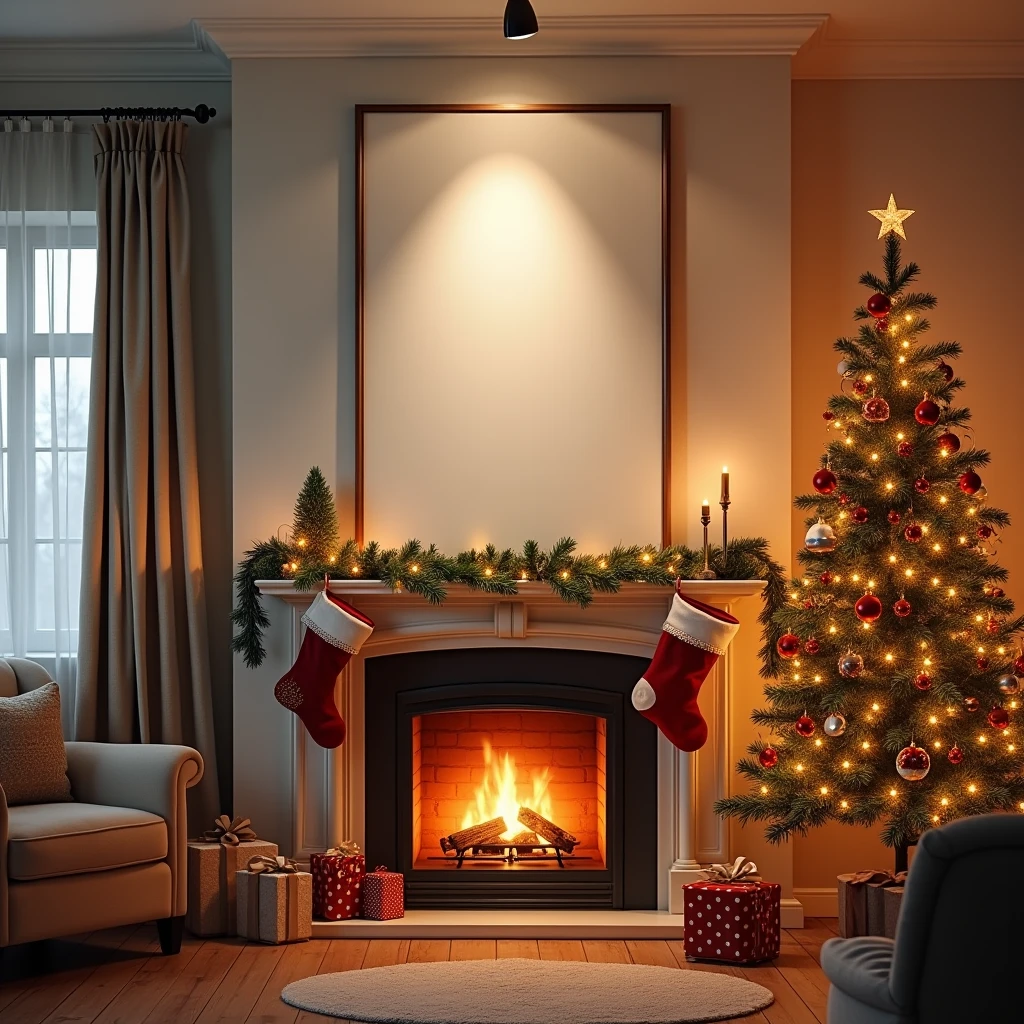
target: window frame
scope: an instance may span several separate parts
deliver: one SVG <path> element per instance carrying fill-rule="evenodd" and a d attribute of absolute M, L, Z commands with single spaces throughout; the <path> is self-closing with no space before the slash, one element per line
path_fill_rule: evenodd
<path fill-rule="evenodd" d="M 0 282 L 7 292 L 7 333 L 0 333 L 0 357 L 7 362 L 7 393 L 0 398 L 6 405 L 7 429 L 0 446 L 7 462 L 7 535 L 0 534 L 0 557 L 5 556 L 10 578 L 9 628 L 0 627 L 0 650 L 14 651 L 15 615 L 25 615 L 20 633 L 25 636 L 26 653 L 36 658 L 53 660 L 57 653 L 57 629 L 38 627 L 36 562 L 39 546 L 48 545 L 69 552 L 73 546 L 82 547 L 82 538 L 59 539 L 59 523 L 54 523 L 54 534 L 49 539 L 36 537 L 37 454 L 55 451 L 57 455 L 88 451 L 85 445 L 38 445 L 35 440 L 36 359 L 92 358 L 94 333 L 35 331 L 35 254 L 38 249 L 58 250 L 97 249 L 97 230 L 93 214 L 93 223 L 83 223 L 83 214 L 74 213 L 69 228 L 62 222 L 55 233 L 48 214 L 28 214 L 21 223 L 0 224 L 0 248 L 6 249 L 6 282 Z M 69 622 L 69 645 L 72 656 L 77 655 L 78 621 Z M 24 489 L 30 500 L 12 501 L 10 497 Z M 14 608 L 16 595 L 26 595 L 21 612 Z M 71 297 L 69 288 L 66 328 L 71 328 Z M 24 557 L 11 557 L 17 547 L 24 551 Z M 18 336 L 23 330 L 25 343 Z"/>

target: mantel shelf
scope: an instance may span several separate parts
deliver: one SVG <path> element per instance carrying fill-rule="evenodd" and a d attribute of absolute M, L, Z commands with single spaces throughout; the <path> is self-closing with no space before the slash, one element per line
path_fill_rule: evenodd
<path fill-rule="evenodd" d="M 562 605 L 566 604 L 547 584 L 540 582 L 527 582 L 518 585 L 516 594 L 506 595 L 491 593 L 462 584 L 449 584 L 445 604 L 467 604 L 523 602 L 533 605 L 551 603 Z M 762 580 L 685 580 L 682 587 L 686 595 L 711 602 L 727 602 L 760 595 L 765 585 Z M 330 593 L 364 600 L 412 601 L 428 604 L 422 596 L 403 590 L 395 591 L 386 583 L 376 580 L 332 580 L 330 586 Z M 607 606 L 648 605 L 667 601 L 672 594 L 669 587 L 656 584 L 627 583 L 616 593 L 594 592 L 592 606 Z M 303 604 L 309 602 L 318 588 L 306 591 L 297 590 L 291 580 L 262 580 L 255 583 L 261 593 L 278 598 L 288 603 Z"/>

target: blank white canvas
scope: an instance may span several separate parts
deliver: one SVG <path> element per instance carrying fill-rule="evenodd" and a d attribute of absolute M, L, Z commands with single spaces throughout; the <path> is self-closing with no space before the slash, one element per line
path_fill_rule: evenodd
<path fill-rule="evenodd" d="M 617 543 L 661 543 L 663 307 L 661 114 L 654 112 L 366 113 L 364 120 L 364 536 L 392 546 L 414 536 L 451 553 L 474 545 L 518 546 L 529 537 L 547 545 L 566 533 L 575 537 L 583 550 L 602 551 Z"/>

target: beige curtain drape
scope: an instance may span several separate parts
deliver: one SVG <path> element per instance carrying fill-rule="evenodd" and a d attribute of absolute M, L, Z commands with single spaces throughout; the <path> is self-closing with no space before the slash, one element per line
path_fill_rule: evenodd
<path fill-rule="evenodd" d="M 203 783 L 190 797 L 190 820 L 207 822 L 219 809 L 198 488 L 191 317 L 189 197 L 182 155 L 188 133 L 185 124 L 123 121 L 95 126 L 97 186 L 98 259 L 84 527 L 78 682 L 74 731 L 78 740 L 184 743 L 199 749 L 206 763 Z"/>

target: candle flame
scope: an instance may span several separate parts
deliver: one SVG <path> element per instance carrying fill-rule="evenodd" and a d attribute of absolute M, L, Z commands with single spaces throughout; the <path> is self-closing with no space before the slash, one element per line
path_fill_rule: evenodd
<path fill-rule="evenodd" d="M 723 464 L 722 471 L 724 473 L 728 473 L 728 467 L 724 465 Z"/>

